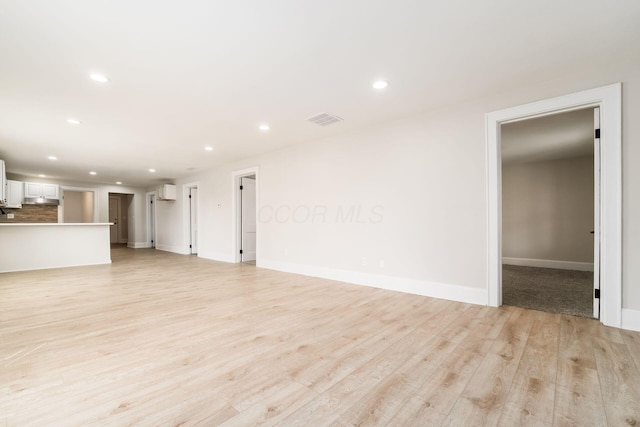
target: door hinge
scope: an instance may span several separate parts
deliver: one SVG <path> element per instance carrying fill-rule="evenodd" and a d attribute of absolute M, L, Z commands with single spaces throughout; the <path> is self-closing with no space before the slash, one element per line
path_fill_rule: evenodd
<path fill-rule="evenodd" d="M 189 196 L 190 200 L 192 197 L 190 194 Z"/>
<path fill-rule="evenodd" d="M 241 248 L 239 252 L 241 254 L 243 254 L 243 250 Z"/>
<path fill-rule="evenodd" d="M 151 199 L 150 204 L 153 204 L 153 200 L 152 201 Z"/>
<path fill-rule="evenodd" d="M 241 184 L 240 189 L 241 190 L 243 190 L 243 186 Z"/>
<path fill-rule="evenodd" d="M 189 245 L 190 250 L 192 247 L 192 245 Z"/>
<path fill-rule="evenodd" d="M 597 299 L 601 298 L 600 297 L 600 289 L 594 289 L 594 297 Z"/>
<path fill-rule="evenodd" d="M 152 245 L 154 242 L 154 240 L 151 240 Z"/>
<path fill-rule="evenodd" d="M 600 129 L 595 129 L 595 137 L 596 139 L 600 139 Z"/>

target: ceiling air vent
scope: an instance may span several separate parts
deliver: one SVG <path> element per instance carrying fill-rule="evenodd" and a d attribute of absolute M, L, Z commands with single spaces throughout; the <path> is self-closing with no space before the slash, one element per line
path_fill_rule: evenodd
<path fill-rule="evenodd" d="M 344 120 L 337 116 L 326 113 L 320 113 L 308 118 L 307 121 L 317 124 L 321 126 L 327 126 Z"/>

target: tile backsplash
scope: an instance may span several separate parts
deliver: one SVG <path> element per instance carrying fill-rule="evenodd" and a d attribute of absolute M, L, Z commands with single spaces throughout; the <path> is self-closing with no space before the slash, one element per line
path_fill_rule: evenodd
<path fill-rule="evenodd" d="M 58 206 L 46 205 L 23 205 L 23 208 L 2 208 L 6 213 L 5 215 L 0 214 L 0 223 L 58 223 Z M 14 214 L 14 219 L 8 219 L 8 214 Z"/>

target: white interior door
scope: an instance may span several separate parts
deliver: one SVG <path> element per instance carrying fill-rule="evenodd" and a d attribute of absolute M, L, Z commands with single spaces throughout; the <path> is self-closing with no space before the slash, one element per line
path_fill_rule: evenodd
<path fill-rule="evenodd" d="M 198 219 L 197 215 L 198 197 L 198 192 L 197 188 L 190 188 L 190 230 L 191 242 L 190 244 L 191 254 L 197 254 L 198 252 L 197 248 L 198 240 Z"/>
<path fill-rule="evenodd" d="M 594 108 L 594 271 L 593 276 L 594 284 L 593 307 L 593 315 L 598 320 L 600 311 L 600 300 L 599 296 L 600 288 L 600 152 L 600 108 Z"/>
<path fill-rule="evenodd" d="M 113 245 L 113 243 L 119 243 L 119 234 L 118 217 L 120 209 L 119 208 L 119 199 L 109 197 L 109 222 L 114 224 L 110 226 L 110 241 Z"/>
<path fill-rule="evenodd" d="M 251 178 L 241 177 L 241 200 L 242 256 L 241 258 L 243 262 L 256 260 L 256 180 Z"/>

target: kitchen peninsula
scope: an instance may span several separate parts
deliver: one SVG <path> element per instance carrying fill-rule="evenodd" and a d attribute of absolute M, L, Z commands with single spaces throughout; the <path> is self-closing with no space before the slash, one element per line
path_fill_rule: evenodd
<path fill-rule="evenodd" d="M 102 264 L 111 264 L 110 251 L 110 223 L 0 223 L 0 242 L 4 249 L 0 255 L 0 273 L 18 271 L 65 267 Z"/>

